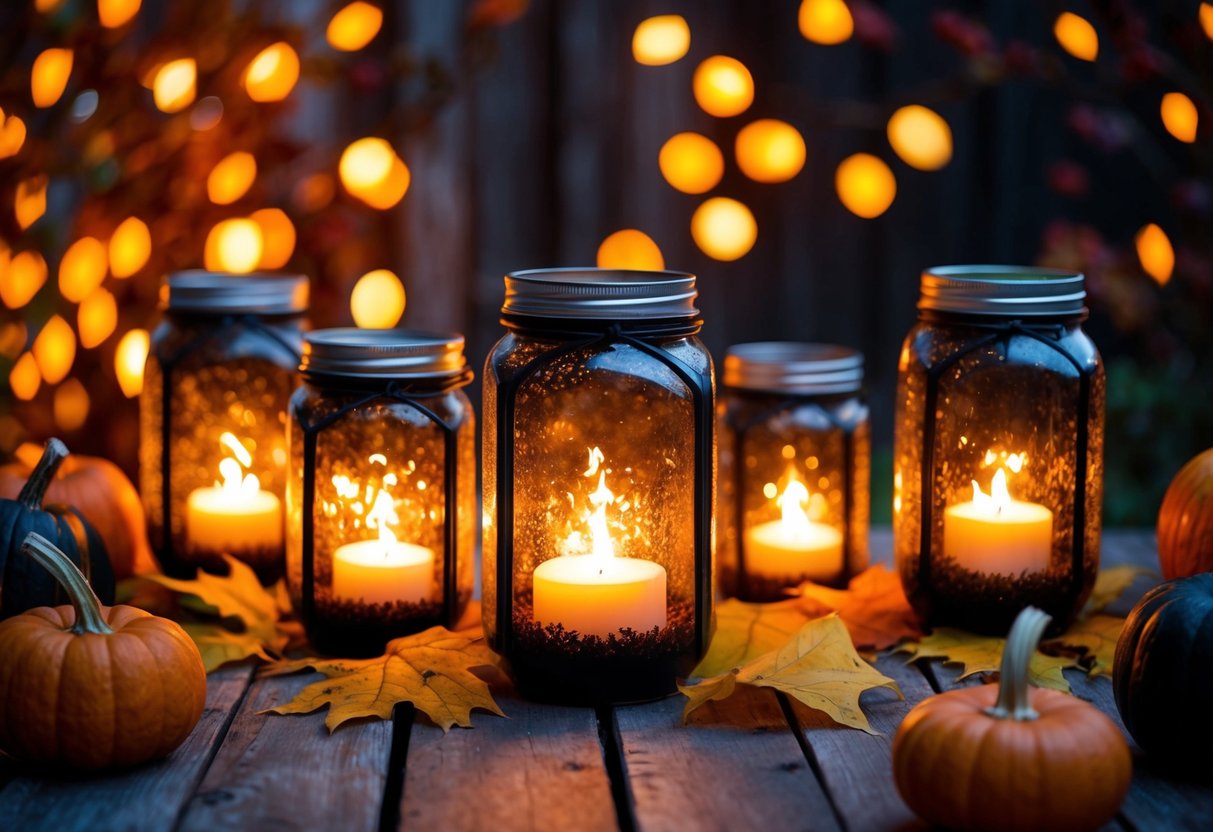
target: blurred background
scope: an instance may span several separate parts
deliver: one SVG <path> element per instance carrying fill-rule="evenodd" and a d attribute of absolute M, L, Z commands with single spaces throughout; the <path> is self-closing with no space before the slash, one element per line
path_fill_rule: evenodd
<path fill-rule="evenodd" d="M 777 339 L 836 341 L 865 351 L 874 423 L 874 522 L 888 522 L 892 399 L 899 343 L 914 320 L 920 270 L 946 263 L 1036 263 L 1086 272 L 1092 333 L 1109 371 L 1106 523 L 1153 524 L 1165 484 L 1186 459 L 1213 443 L 1213 74 L 1213 4 L 1192 2 L 920 2 L 679 0 L 291 0 L 32 0 L 0 6 L 0 399 L 0 455 L 54 433 L 77 452 L 108 457 L 134 473 L 141 368 L 164 274 L 177 269 L 293 271 L 312 277 L 313 325 L 406 326 L 460 330 L 477 367 L 495 339 L 505 271 L 555 265 L 665 266 L 699 275 L 705 340 L 719 360 L 730 343 Z"/>

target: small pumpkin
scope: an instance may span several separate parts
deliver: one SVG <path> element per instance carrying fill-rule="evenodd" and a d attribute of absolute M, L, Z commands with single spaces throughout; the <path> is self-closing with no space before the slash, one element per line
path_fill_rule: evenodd
<path fill-rule="evenodd" d="M 1177 473 L 1166 492 L 1160 509 L 1157 528 L 1159 555 L 1163 575 L 1167 580 L 1213 571 L 1213 447 L 1192 459 Z"/>
<path fill-rule="evenodd" d="M 1195 764 L 1202 772 L 1209 772 L 1209 749 L 1213 742 L 1213 574 L 1205 573 L 1164 583 L 1150 589 L 1127 616 L 1116 650 L 1113 671 L 1113 682 L 1116 701 L 1123 722 L 1139 746 L 1162 764 Z"/>
<path fill-rule="evenodd" d="M 113 603 L 115 580 L 103 541 L 91 525 L 75 507 L 44 503 L 45 494 L 58 468 L 68 456 L 68 450 L 60 440 L 52 438 L 48 442 L 41 457 L 15 499 L 0 499 L 0 620 L 34 607 L 62 603 L 63 597 L 54 579 L 32 561 L 17 554 L 28 532 L 35 532 L 48 539 L 68 556 L 83 572 L 103 601 Z"/>
<path fill-rule="evenodd" d="M 1088 703 L 1061 692 L 1027 686 L 1029 663 L 1050 616 L 1029 606 L 1015 620 L 1003 651 L 999 683 L 948 691 L 926 699 L 909 712 L 896 733 L 893 746 L 894 777 L 901 796 L 916 813 L 933 824 L 961 830 L 1095 830 L 1114 817 L 1128 789 L 1131 777 L 1131 755 L 1123 736 L 1113 721 Z"/>
<path fill-rule="evenodd" d="M 130 480 L 118 466 L 103 458 L 73 454 L 64 460 L 46 490 L 46 502 L 74 506 L 86 518 L 104 541 L 110 563 L 118 580 L 155 571 L 156 566 L 148 541 L 145 516 L 139 495 Z M 27 442 L 17 449 L 15 462 L 0 467 L 0 497 L 16 498 L 36 466 L 41 453 L 37 445 Z"/>
<path fill-rule="evenodd" d="M 19 758 L 91 769 L 131 766 L 167 755 L 186 739 L 202 714 L 206 693 L 206 676 L 198 649 L 178 624 L 130 606 L 103 607 L 83 576 L 62 551 L 36 533 L 30 533 L 21 549 L 26 559 L 53 575 L 70 597 L 71 606 L 41 607 L 0 622 L 0 750 Z"/>

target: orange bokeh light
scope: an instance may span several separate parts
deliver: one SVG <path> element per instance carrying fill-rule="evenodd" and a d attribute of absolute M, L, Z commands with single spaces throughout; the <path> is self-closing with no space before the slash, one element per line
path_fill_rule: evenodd
<path fill-rule="evenodd" d="M 659 153 L 658 162 L 662 175 L 671 186 L 684 193 L 693 194 L 705 193 L 717 185 L 723 176 L 724 168 L 723 154 L 713 141 L 699 133 L 685 132 L 674 135 L 665 142 Z"/>
<path fill-rule="evenodd" d="M 777 183 L 787 181 L 796 176 L 804 166 L 806 157 L 806 146 L 803 138 L 793 125 L 774 119 L 761 119 L 746 126 L 738 133 L 735 144 L 735 153 L 738 165 L 744 174 L 755 181 L 766 183 Z"/>
<path fill-rule="evenodd" d="M 622 229 L 611 234 L 605 238 L 598 248 L 596 262 L 598 267 L 611 269 L 657 271 L 664 270 L 665 264 L 661 250 L 653 239 L 643 232 L 636 229 Z"/>
<path fill-rule="evenodd" d="M 299 79 L 301 66 L 299 56 L 291 46 L 284 42 L 277 42 L 265 48 L 252 59 L 243 76 L 242 83 L 246 92 L 253 101 L 265 103 L 283 100 L 290 94 Z"/>
<path fill-rule="evenodd" d="M 691 33 L 685 18 L 679 15 L 661 15 L 645 19 L 638 24 L 633 34 L 632 49 L 634 59 L 642 65 L 653 66 L 667 65 L 675 62 L 686 55 L 690 47 Z"/>
<path fill-rule="evenodd" d="M 896 194 L 896 180 L 888 165 L 878 158 L 869 154 L 858 153 L 844 160 L 836 170 L 835 180 L 836 190 L 841 201 L 851 212 L 863 218 L 870 219 L 880 216 L 891 206 Z"/>
<path fill-rule="evenodd" d="M 752 75 L 743 63 L 736 59 L 721 55 L 715 55 L 704 60 L 696 69 L 692 81 L 694 97 L 701 108 L 710 115 L 721 117 L 735 116 L 747 110 L 754 99 L 754 85 Z"/>
<path fill-rule="evenodd" d="M 340 9 L 330 21 L 326 30 L 326 39 L 333 48 L 342 51 L 354 51 L 364 48 L 380 31 L 383 20 L 383 13 L 381 9 L 367 2 L 357 0 Z"/>

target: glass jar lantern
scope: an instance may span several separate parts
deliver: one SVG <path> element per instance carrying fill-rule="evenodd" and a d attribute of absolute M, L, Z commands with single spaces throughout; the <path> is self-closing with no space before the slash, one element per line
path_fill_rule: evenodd
<path fill-rule="evenodd" d="M 518 687 L 531 698 L 591 703 L 645 700 L 674 692 L 676 676 L 685 676 L 705 652 L 712 630 L 712 573 L 714 460 L 712 367 L 709 354 L 696 335 L 700 328 L 694 276 L 682 273 L 571 269 L 520 271 L 507 276 L 502 320 L 508 331 L 487 358 L 484 385 L 484 479 L 483 618 L 489 643 L 509 660 Z"/>
<path fill-rule="evenodd" d="M 472 595 L 475 536 L 475 419 L 464 388 L 471 380 L 462 336 L 395 330 L 329 329 L 307 334 L 300 368 L 305 381 L 291 401 L 287 577 L 292 601 L 314 647 L 322 652 L 345 655 L 378 655 L 388 640 L 438 625 L 454 627 Z"/>
<path fill-rule="evenodd" d="M 862 395 L 863 355 L 855 350 L 835 345 L 785 342 L 762 342 L 734 346 L 726 353 L 720 406 L 720 579 L 723 593 L 753 602 L 786 599 L 788 590 L 807 580 L 841 588 L 868 564 L 870 436 L 868 407 Z"/>
<path fill-rule="evenodd" d="M 993 266 L 958 266 L 930 269 L 922 275 L 919 321 L 910 332 L 901 351 L 895 420 L 894 548 L 901 577 L 911 603 L 925 621 L 989 633 L 1004 633 L 1023 606 L 1034 605 L 1051 614 L 1055 632 L 1067 626 L 1091 592 L 1098 567 L 1101 498 L 1105 376 L 1097 349 L 1080 327 L 1086 315 L 1083 275 L 1046 269 Z"/>
<path fill-rule="evenodd" d="M 283 504 L 287 458 L 285 428 L 288 401 L 294 388 L 308 297 L 308 281 L 303 276 L 231 275 L 189 270 L 169 275 L 162 289 L 163 320 L 152 335 L 140 403 L 140 486 L 151 541 L 165 574 L 191 578 L 199 566 L 223 570 L 222 554 L 248 562 L 265 584 L 277 580 L 283 572 Z"/>

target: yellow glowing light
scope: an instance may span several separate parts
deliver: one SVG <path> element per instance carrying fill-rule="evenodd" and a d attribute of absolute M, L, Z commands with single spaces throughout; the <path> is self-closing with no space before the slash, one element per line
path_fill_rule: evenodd
<path fill-rule="evenodd" d="M 124 279 L 136 274 L 147 262 L 151 253 L 151 237 L 147 225 L 137 217 L 131 216 L 118 225 L 110 239 L 108 252 L 111 272 L 115 278 Z"/>
<path fill-rule="evenodd" d="M 1180 92 L 1171 92 L 1164 95 L 1161 102 L 1160 112 L 1163 123 L 1167 131 L 1177 140 L 1187 143 L 1193 143 L 1196 139 L 1199 118 L 1196 106 L 1188 96 Z"/>
<path fill-rule="evenodd" d="M 659 167 L 666 181 L 674 188 L 685 193 L 698 194 L 707 192 L 718 184 L 724 172 L 724 158 L 720 150 L 713 141 L 702 135 L 690 132 L 675 134 L 665 142 L 659 153 Z"/>
<path fill-rule="evenodd" d="M 635 229 L 624 229 L 615 232 L 604 239 L 597 251 L 597 267 L 613 269 L 659 271 L 665 268 L 664 259 L 659 247 L 647 234 Z"/>
<path fill-rule="evenodd" d="M 76 354 L 76 337 L 69 324 L 60 315 L 54 315 L 46 323 L 35 339 L 32 348 L 33 355 L 44 381 L 53 385 L 63 380 L 69 373 Z"/>
<path fill-rule="evenodd" d="M 258 102 L 269 102 L 280 101 L 287 97 L 298 81 L 300 73 L 300 61 L 298 55 L 292 47 L 284 42 L 278 42 L 262 50 L 250 63 L 243 77 L 243 85 L 251 100 Z"/>
<path fill-rule="evenodd" d="M 0 275 L 0 298 L 10 309 L 18 309 L 29 303 L 46 282 L 48 275 L 47 265 L 41 254 L 33 250 L 27 250 L 14 255 L 8 263 L 6 271 Z"/>
<path fill-rule="evenodd" d="M 115 331 L 118 318 L 117 304 L 113 294 L 103 288 L 98 288 L 80 303 L 77 314 L 77 324 L 81 346 L 87 350 L 100 345 Z"/>
<path fill-rule="evenodd" d="M 350 307 L 355 324 L 360 328 L 375 329 L 388 329 L 394 327 L 402 317 L 406 303 L 405 290 L 399 278 L 392 272 L 386 269 L 379 269 L 367 273 L 358 280 L 351 294 Z"/>
<path fill-rule="evenodd" d="M 1209 39 L 1213 40 L 1213 4 L 1202 2 L 1199 8 L 1199 19 L 1204 32 Z"/>
<path fill-rule="evenodd" d="M 1156 224 L 1150 223 L 1140 229 L 1135 238 L 1137 254 L 1143 269 L 1159 286 L 1166 285 L 1171 279 L 1175 264 L 1175 256 L 1172 244 L 1164 231 Z"/>
<path fill-rule="evenodd" d="M 383 20 L 383 13 L 381 9 L 369 3 L 357 0 L 338 11 L 331 20 L 326 31 L 326 39 L 333 48 L 342 51 L 355 51 L 363 48 L 373 39 L 380 30 Z"/>
<path fill-rule="evenodd" d="M 894 151 L 905 163 L 919 170 L 934 171 L 946 166 L 952 157 L 953 144 L 950 126 L 937 112 L 920 105 L 907 105 L 897 110 L 891 117 L 887 125 L 887 137 Z"/>
<path fill-rule="evenodd" d="M 346 189 L 354 194 L 371 189 L 381 184 L 389 177 L 396 155 L 390 144 L 384 138 L 368 137 L 354 141 L 342 153 L 338 167 L 339 176 Z"/>
<path fill-rule="evenodd" d="M 108 265 L 107 247 L 95 238 L 86 236 L 79 239 L 70 246 L 64 254 L 59 266 L 59 291 L 68 302 L 78 303 L 100 286 L 104 280 Z"/>
<path fill-rule="evenodd" d="M 715 197 L 706 201 L 695 210 L 691 222 L 691 234 L 698 247 L 708 256 L 721 261 L 733 261 L 743 256 L 751 250 L 757 238 L 757 223 L 751 211 L 739 201 L 724 197 Z"/>
<path fill-rule="evenodd" d="M 97 4 L 99 20 L 102 26 L 109 28 L 117 28 L 129 22 L 137 13 L 141 6 L 141 0 L 98 0 Z"/>
<path fill-rule="evenodd" d="M 394 156 L 387 178 L 375 186 L 350 191 L 356 196 L 371 207 L 383 210 L 389 209 L 399 203 L 407 191 L 411 180 L 411 175 L 406 165 L 399 158 Z"/>
<path fill-rule="evenodd" d="M 34 104 L 41 109 L 53 106 L 61 97 L 69 80 L 73 63 L 73 51 L 69 48 L 49 48 L 38 54 L 33 63 L 31 73 L 31 93 Z"/>
<path fill-rule="evenodd" d="M 1095 28 L 1087 19 L 1070 12 L 1064 12 L 1059 15 L 1054 24 L 1054 34 L 1061 47 L 1072 56 L 1078 59 L 1091 62 L 1097 59 L 1099 48 L 1099 40 Z"/>
<path fill-rule="evenodd" d="M 55 391 L 53 403 L 53 411 L 55 423 L 60 429 L 69 431 L 78 429 L 84 425 L 90 409 L 90 398 L 85 388 L 78 379 L 72 378 L 67 381 Z"/>
<path fill-rule="evenodd" d="M 762 119 L 745 126 L 738 134 L 735 145 L 736 159 L 741 170 L 750 178 L 758 182 L 771 183 L 784 182 L 796 176 L 804 166 L 806 155 L 806 146 L 802 137 L 795 127 L 783 121 L 772 119 Z"/>
<path fill-rule="evenodd" d="M 240 218 L 221 221 L 212 228 L 207 237 L 204 252 L 204 265 L 209 270 L 242 274 L 251 272 L 256 269 L 262 256 L 264 244 L 260 225 L 251 219 Z"/>
<path fill-rule="evenodd" d="M 210 200 L 216 204 L 225 205 L 234 202 L 244 196 L 255 181 L 257 170 L 256 161 L 252 154 L 244 151 L 237 151 L 226 156 L 216 164 L 207 177 L 207 190 Z"/>
<path fill-rule="evenodd" d="M 58 10 L 66 0 L 35 0 L 35 9 L 40 13 L 45 14 L 49 14 Z"/>
<path fill-rule="evenodd" d="M 10 372 L 9 383 L 15 397 L 27 401 L 33 399 L 41 385 L 41 375 L 33 355 L 29 352 L 25 352 L 16 361 Z"/>
<path fill-rule="evenodd" d="M 158 68 L 152 82 L 153 97 L 157 108 L 166 113 L 173 113 L 183 110 L 193 102 L 196 94 L 196 85 L 197 75 L 196 62 L 190 58 L 182 58 L 165 63 Z"/>
<path fill-rule="evenodd" d="M 21 181 L 17 185 L 14 202 L 14 211 L 18 224 L 22 230 L 28 229 L 35 222 L 44 215 L 46 208 L 46 195 L 49 179 L 44 175 L 39 175 Z"/>
<path fill-rule="evenodd" d="M 809 41 L 824 45 L 835 45 L 845 42 L 852 36 L 854 29 L 853 17 L 846 3 L 841 0 L 803 0 L 799 8 L 798 23 L 801 34 Z"/>
<path fill-rule="evenodd" d="M 691 33 L 686 21 L 681 15 L 662 15 L 648 18 L 640 23 L 635 30 L 632 41 L 633 58 L 642 65 L 655 66 L 666 65 L 677 61 L 686 55 L 690 47 Z"/>
<path fill-rule="evenodd" d="M 293 224 L 285 212 L 277 208 L 268 208 L 256 211 L 248 217 L 260 227 L 263 241 L 262 255 L 258 264 L 258 269 L 277 269 L 286 265 L 294 251 L 296 243 L 296 232 Z"/>
<path fill-rule="evenodd" d="M 896 181 L 892 172 L 882 160 L 869 154 L 859 153 L 844 160 L 837 169 L 835 179 L 837 193 L 844 206 L 858 216 L 869 219 L 880 216 L 891 206 L 896 194 Z"/>
<path fill-rule="evenodd" d="M 16 155 L 24 144 L 27 133 L 24 121 L 16 115 L 10 115 L 6 117 L 2 109 L 0 109 L 0 160 Z"/>
<path fill-rule="evenodd" d="M 710 115 L 724 117 L 737 115 L 745 111 L 751 105 L 754 95 L 753 77 L 743 63 L 731 57 L 716 55 L 706 59 L 696 68 L 692 82 L 694 97 L 701 108 Z"/>
<path fill-rule="evenodd" d="M 148 332 L 142 329 L 134 329 L 127 332 L 120 341 L 115 352 L 115 371 L 121 390 L 128 399 L 139 395 L 143 387 L 144 369 L 150 346 L 150 340 Z"/>
<path fill-rule="evenodd" d="M 24 349 L 28 335 L 27 327 L 23 321 L 12 321 L 0 326 L 0 356 L 14 360 Z"/>

